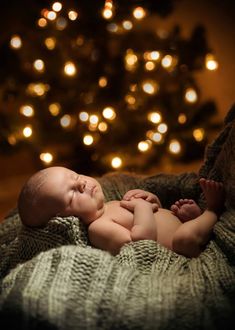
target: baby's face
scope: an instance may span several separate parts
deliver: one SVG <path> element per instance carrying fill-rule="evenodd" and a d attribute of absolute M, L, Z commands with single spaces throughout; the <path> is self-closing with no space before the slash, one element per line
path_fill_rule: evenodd
<path fill-rule="evenodd" d="M 78 174 L 75 172 L 66 168 L 60 167 L 47 168 L 48 176 L 43 188 L 44 191 L 47 195 L 52 196 L 52 206 L 58 211 L 57 214 L 63 216 L 74 215 L 82 218 L 86 224 L 89 224 L 103 214 L 104 210 L 104 197 L 101 186 L 94 178 Z"/>

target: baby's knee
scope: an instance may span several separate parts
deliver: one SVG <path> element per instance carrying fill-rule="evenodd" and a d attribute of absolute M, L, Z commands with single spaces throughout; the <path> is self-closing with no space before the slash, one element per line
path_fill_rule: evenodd
<path fill-rule="evenodd" d="M 183 255 L 187 257 L 198 257 L 202 250 L 197 235 L 191 231 L 185 228 L 183 229 L 185 230 L 177 230 L 175 234 L 172 241 L 172 247 L 173 251 L 179 254 Z"/>

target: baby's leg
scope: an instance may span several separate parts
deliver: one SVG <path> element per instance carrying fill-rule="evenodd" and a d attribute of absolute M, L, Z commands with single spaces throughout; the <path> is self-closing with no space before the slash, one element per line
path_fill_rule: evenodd
<path fill-rule="evenodd" d="M 202 213 L 200 208 L 193 199 L 181 199 L 177 201 L 171 206 L 171 210 L 175 216 L 176 216 L 183 222 L 185 222 L 193 219 L 197 217 Z"/>
<path fill-rule="evenodd" d="M 172 244 L 172 249 L 176 252 L 180 254 L 184 255 L 188 257 L 196 257 L 200 254 L 210 238 L 214 226 L 218 219 L 217 215 L 222 208 L 224 200 L 224 194 L 223 187 L 222 183 L 218 182 L 212 180 L 200 179 L 200 185 L 202 189 L 206 199 L 207 205 L 207 209 L 200 215 L 194 219 L 190 221 L 183 223 L 176 231 L 173 237 Z"/>

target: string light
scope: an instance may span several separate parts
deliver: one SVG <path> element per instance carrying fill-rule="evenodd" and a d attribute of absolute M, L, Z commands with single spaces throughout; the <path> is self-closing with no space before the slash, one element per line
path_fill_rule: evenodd
<path fill-rule="evenodd" d="M 144 52 L 143 56 L 146 61 L 158 61 L 160 58 L 160 52 L 158 51 L 148 51 Z"/>
<path fill-rule="evenodd" d="M 173 62 L 173 57 L 170 55 L 165 55 L 162 59 L 161 63 L 164 68 L 168 68 L 171 67 L 171 66 Z"/>
<path fill-rule="evenodd" d="M 90 116 L 89 119 L 90 124 L 95 125 L 97 125 L 99 121 L 99 117 L 96 115 L 94 114 Z"/>
<path fill-rule="evenodd" d="M 71 10 L 68 12 L 68 16 L 71 21 L 75 21 L 77 19 L 78 15 L 78 14 L 75 10 Z"/>
<path fill-rule="evenodd" d="M 117 156 L 116 156 L 112 158 L 111 162 L 111 166 L 115 169 L 117 169 L 121 167 L 122 166 L 122 162 L 123 163 L 121 158 Z"/>
<path fill-rule="evenodd" d="M 45 39 L 44 43 L 45 45 L 49 50 L 53 50 L 55 48 L 56 44 L 56 39 L 53 37 L 49 37 Z"/>
<path fill-rule="evenodd" d="M 73 76 L 75 75 L 77 71 L 76 67 L 74 63 L 70 61 L 67 61 L 64 66 L 64 73 L 68 76 Z"/>
<path fill-rule="evenodd" d="M 146 16 L 146 12 L 143 7 L 136 7 L 133 11 L 133 15 L 137 20 L 141 20 Z"/>
<path fill-rule="evenodd" d="M 10 47 L 14 49 L 20 49 L 22 46 L 22 41 L 19 35 L 13 35 L 11 38 L 10 43 Z"/>
<path fill-rule="evenodd" d="M 195 103 L 197 101 L 198 97 L 195 89 L 191 88 L 187 88 L 185 92 L 185 100 L 189 103 Z"/>
<path fill-rule="evenodd" d="M 162 123 L 158 125 L 157 129 L 159 133 L 164 134 L 167 132 L 168 128 L 167 124 L 163 123 Z"/>
<path fill-rule="evenodd" d="M 14 134 L 12 134 L 8 136 L 7 140 L 9 144 L 13 146 L 16 145 L 17 141 L 17 140 Z"/>
<path fill-rule="evenodd" d="M 149 150 L 151 145 L 149 140 L 145 140 L 147 141 L 141 141 L 138 143 L 138 147 L 139 151 L 144 152 L 148 151 Z"/>
<path fill-rule="evenodd" d="M 49 11 L 47 12 L 45 17 L 49 20 L 51 21 L 55 20 L 57 16 L 56 12 L 52 11 Z"/>
<path fill-rule="evenodd" d="M 26 91 L 29 94 L 33 96 L 40 96 L 38 97 L 45 95 L 46 93 L 50 88 L 48 84 L 40 83 L 32 83 L 28 85 Z"/>
<path fill-rule="evenodd" d="M 37 23 L 38 23 L 38 26 L 42 28 L 46 27 L 47 25 L 47 20 L 44 18 L 40 18 Z"/>
<path fill-rule="evenodd" d="M 26 126 L 25 128 L 24 126 L 23 133 L 24 137 L 29 138 L 32 134 L 33 131 L 32 130 L 31 126 Z"/>
<path fill-rule="evenodd" d="M 61 111 L 61 107 L 59 103 L 51 103 L 49 106 L 49 112 L 50 112 L 52 116 L 57 116 L 60 112 Z"/>
<path fill-rule="evenodd" d="M 127 20 L 126 20 L 122 22 L 122 25 L 125 30 L 131 30 L 133 27 L 133 23 L 131 21 Z"/>
<path fill-rule="evenodd" d="M 145 68 L 147 71 L 151 71 L 154 70 L 156 66 L 154 62 L 150 61 L 147 61 L 145 64 Z"/>
<path fill-rule="evenodd" d="M 32 117 L 34 114 L 34 110 L 32 106 L 30 105 L 22 105 L 20 108 L 20 113 L 25 116 L 28 117 Z"/>
<path fill-rule="evenodd" d="M 62 31 L 66 28 L 68 23 L 66 19 L 63 17 L 58 17 L 58 19 L 56 21 L 56 26 L 57 30 Z"/>
<path fill-rule="evenodd" d="M 60 123 L 62 127 L 66 128 L 70 126 L 71 125 L 71 121 L 72 119 L 70 115 L 66 114 L 60 119 Z"/>
<path fill-rule="evenodd" d="M 138 58 L 136 54 L 135 55 L 132 49 L 128 49 L 126 52 L 125 59 L 125 66 L 126 70 L 131 71 L 135 70 L 138 60 Z"/>
<path fill-rule="evenodd" d="M 205 58 L 205 64 L 207 69 L 211 71 L 214 71 L 218 69 L 218 63 L 215 58 L 213 54 L 207 54 Z"/>
<path fill-rule="evenodd" d="M 152 95 L 156 93 L 158 89 L 158 86 L 156 82 L 152 80 L 147 80 L 142 83 L 142 88 L 144 92 L 150 95 Z"/>
<path fill-rule="evenodd" d="M 108 127 L 107 123 L 103 122 L 100 122 L 98 126 L 99 131 L 104 132 L 106 132 L 108 128 Z"/>
<path fill-rule="evenodd" d="M 152 123 L 156 123 L 155 124 L 160 122 L 162 118 L 160 113 L 158 112 L 150 112 L 152 113 L 148 113 L 147 117 L 149 121 L 151 121 Z"/>
<path fill-rule="evenodd" d="M 35 70 L 39 72 L 44 72 L 44 68 L 45 68 L 44 62 L 40 59 L 38 59 L 34 61 L 33 65 Z"/>
<path fill-rule="evenodd" d="M 43 152 L 45 153 L 41 153 L 39 157 L 40 157 L 40 160 L 46 164 L 48 164 L 52 162 L 53 160 L 53 155 L 49 152 Z"/>
<path fill-rule="evenodd" d="M 59 2 L 55 2 L 54 4 L 53 2 L 52 9 L 56 12 L 57 12 L 61 11 L 62 7 L 62 4 Z"/>
<path fill-rule="evenodd" d="M 202 128 L 198 128 L 193 130 L 193 135 L 194 139 L 198 142 L 200 142 L 204 139 L 205 133 L 204 129 Z"/>
<path fill-rule="evenodd" d="M 187 116 L 183 113 L 180 113 L 178 117 L 178 122 L 181 124 L 185 124 L 187 120 Z"/>
<path fill-rule="evenodd" d="M 83 143 L 88 146 L 92 145 L 94 141 L 94 139 L 92 135 L 88 134 L 84 135 L 83 139 Z"/>
<path fill-rule="evenodd" d="M 105 109 L 104 107 L 102 114 L 104 118 L 110 120 L 114 120 L 116 118 L 116 114 L 114 110 L 114 108 L 110 107 L 106 107 Z"/>
<path fill-rule="evenodd" d="M 178 154 L 180 153 L 182 148 L 181 149 L 181 145 L 179 141 L 175 139 L 174 139 L 170 141 L 169 146 L 168 148 L 170 153 L 174 154 Z"/>
<path fill-rule="evenodd" d="M 106 0 L 105 3 L 104 8 L 102 12 L 103 19 L 104 18 L 108 20 L 112 18 L 113 16 L 113 4 L 112 0 Z"/>
<path fill-rule="evenodd" d="M 79 113 L 79 117 L 80 121 L 85 122 L 87 122 L 89 118 L 89 116 L 87 112 L 83 111 Z"/>
<path fill-rule="evenodd" d="M 98 83 L 101 88 L 103 88 L 107 86 L 108 82 L 107 77 L 102 76 L 102 77 L 99 78 L 99 82 Z"/>
<path fill-rule="evenodd" d="M 125 97 L 125 101 L 130 105 L 134 105 L 136 102 L 136 98 L 133 96 L 129 94 L 128 93 Z"/>

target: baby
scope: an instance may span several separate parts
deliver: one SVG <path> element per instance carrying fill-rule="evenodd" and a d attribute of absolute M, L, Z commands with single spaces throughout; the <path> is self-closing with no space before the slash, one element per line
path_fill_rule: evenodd
<path fill-rule="evenodd" d="M 111 254 L 116 255 L 124 244 L 133 241 L 148 239 L 156 241 L 167 248 L 187 257 L 197 257 L 202 251 L 209 240 L 223 203 L 223 187 L 222 183 L 202 178 L 199 182 L 205 196 L 208 208 L 202 213 L 198 205 L 192 199 L 181 199 L 171 206 L 171 210 L 163 209 L 159 198 L 152 193 L 138 189 L 131 190 L 126 193 L 121 201 L 110 201 L 105 203 L 102 189 L 98 181 L 91 177 L 79 174 L 69 169 L 62 167 L 50 167 L 36 173 L 25 183 L 19 196 L 18 203 L 19 214 L 24 225 L 35 227 L 45 226 L 53 216 L 67 216 L 71 215 L 78 216 L 88 227 L 89 240 L 93 246 L 110 252 Z"/>

